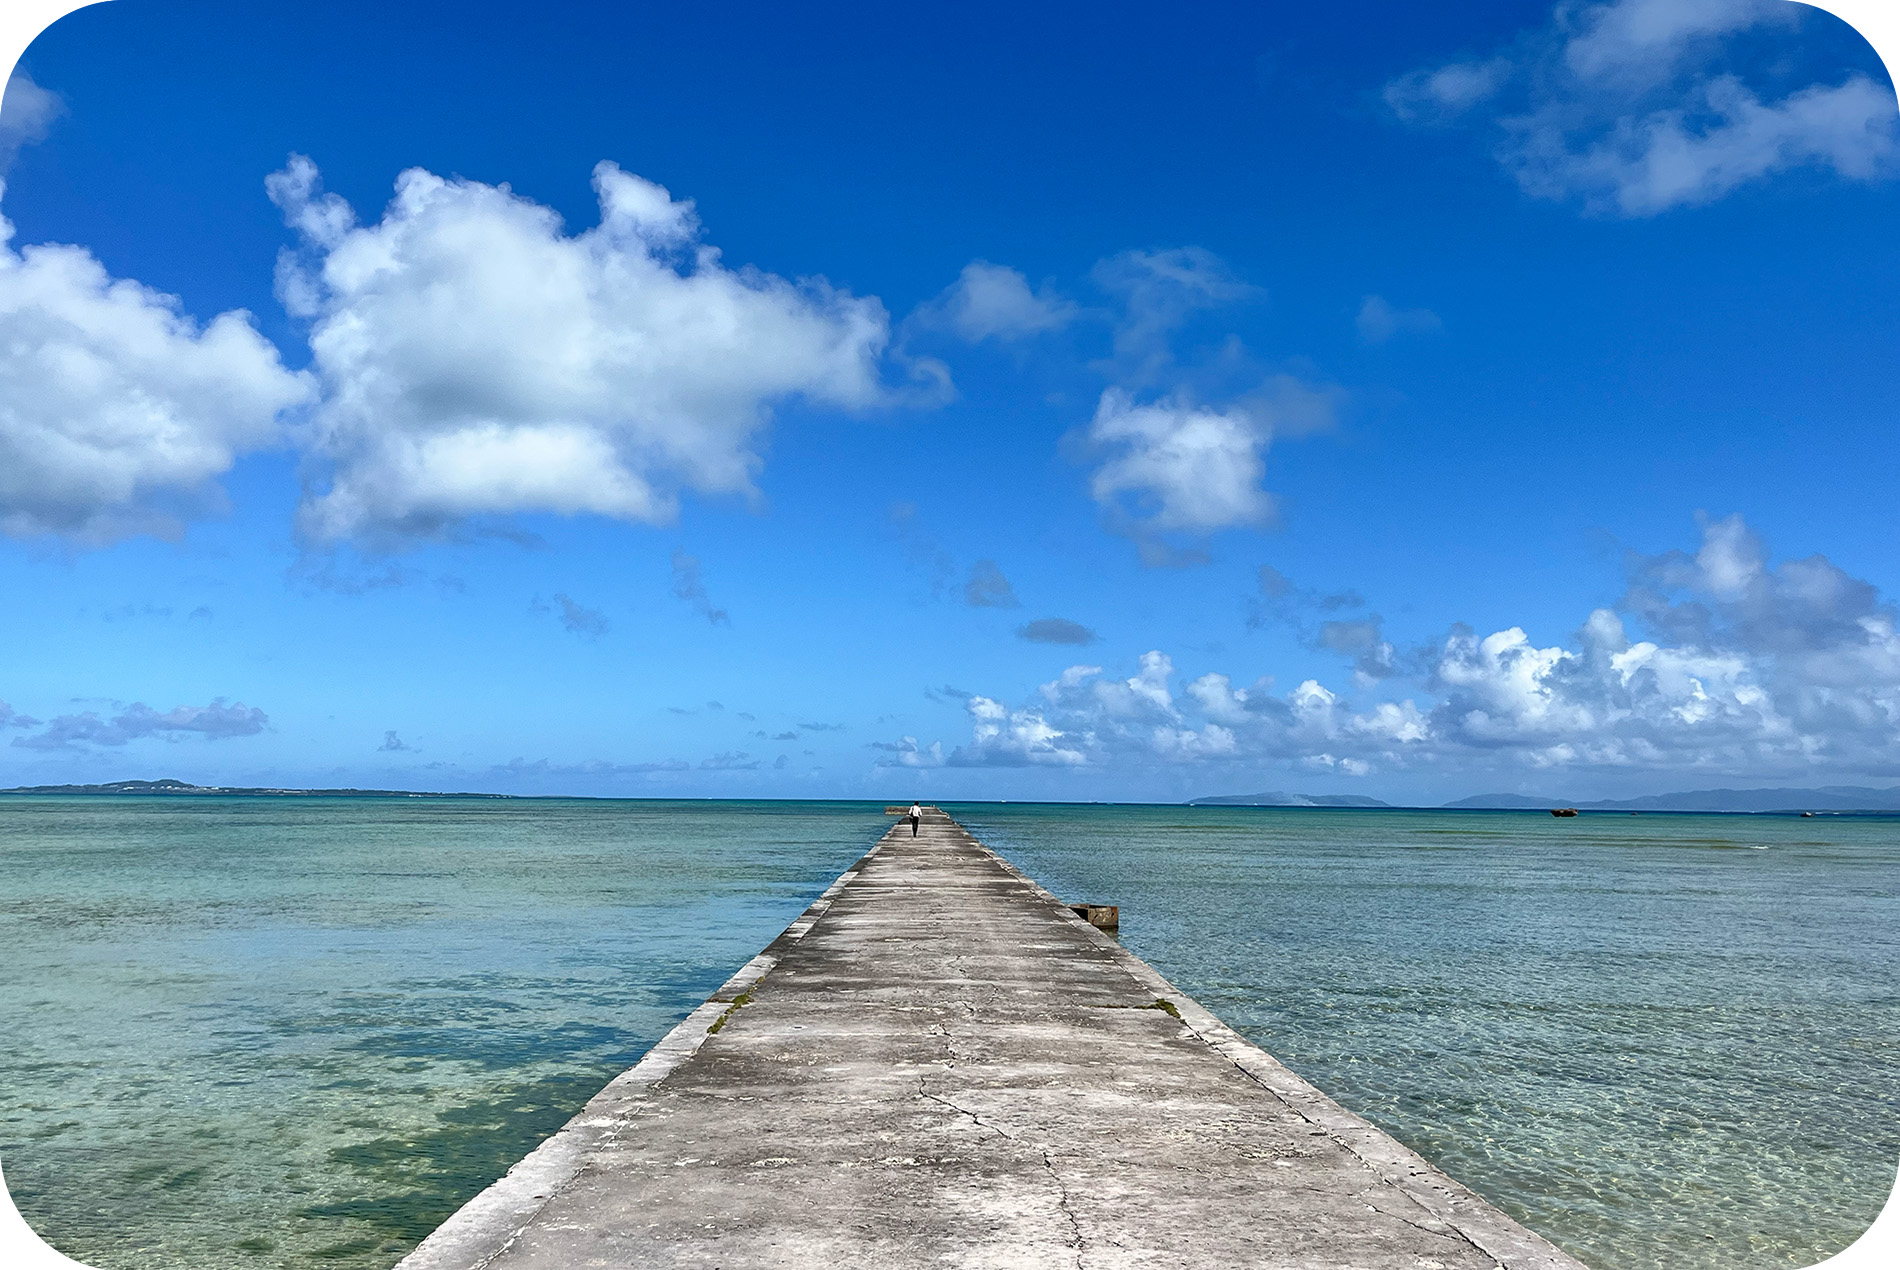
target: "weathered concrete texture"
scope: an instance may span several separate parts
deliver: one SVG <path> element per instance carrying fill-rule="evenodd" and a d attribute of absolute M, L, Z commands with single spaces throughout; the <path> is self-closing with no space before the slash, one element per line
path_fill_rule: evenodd
<path fill-rule="evenodd" d="M 577 1270 L 581 1267 L 1237 1266 L 1425 1270 L 1583 1270 L 1572 1260 L 1289 1072 L 933 810 L 916 839 L 900 824 L 795 925 L 562 1131 L 451 1220 L 404 1263 L 405 1270 Z"/>

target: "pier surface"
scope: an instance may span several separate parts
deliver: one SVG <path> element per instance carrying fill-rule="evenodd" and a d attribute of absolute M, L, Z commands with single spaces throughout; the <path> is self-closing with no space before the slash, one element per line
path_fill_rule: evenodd
<path fill-rule="evenodd" d="M 775 942 L 560 1131 L 430 1236 L 398 1270 L 579 1270 L 583 1267 L 1281 1267 L 1305 1270 L 1583 1270 L 1582 1266 L 1248 1043 L 933 808 L 915 840 L 903 820 Z"/>

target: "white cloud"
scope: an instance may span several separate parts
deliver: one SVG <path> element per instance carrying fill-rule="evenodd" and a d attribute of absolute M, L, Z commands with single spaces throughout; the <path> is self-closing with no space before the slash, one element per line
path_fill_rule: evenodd
<path fill-rule="evenodd" d="M 223 506 L 217 481 L 244 452 L 280 442 L 279 413 L 307 399 L 306 377 L 286 372 L 274 347 L 254 330 L 244 311 L 224 312 L 202 328 L 182 311 L 178 300 L 130 280 L 114 279 L 86 249 L 58 244 L 10 248 L 13 226 L 0 217 L 0 532 L 17 537 L 60 535 L 81 543 L 100 543 L 143 532 L 175 537 L 187 521 Z"/>
<path fill-rule="evenodd" d="M 1087 761 L 1080 748 L 1064 744 L 1065 734 L 1045 721 L 1041 711 L 1032 707 L 1013 711 L 988 697 L 972 696 L 965 704 L 973 725 L 970 744 L 956 748 L 946 762 L 954 766 L 1077 766 Z"/>
<path fill-rule="evenodd" d="M 1436 333 L 1443 329 L 1442 321 L 1433 311 L 1424 308 L 1404 310 L 1395 308 L 1380 295 L 1366 296 L 1355 320 L 1360 337 L 1370 344 L 1383 344 L 1399 333 Z"/>
<path fill-rule="evenodd" d="M 1235 690 L 1226 676 L 1211 673 L 1191 682 L 1179 697 L 1172 691 L 1173 663 L 1157 649 L 1141 656 L 1137 673 L 1125 679 L 1104 677 L 1101 667 L 1079 664 L 1039 689 L 1039 704 L 1016 709 L 984 696 L 969 699 L 973 741 L 951 753 L 951 765 L 1019 766 L 1035 763 L 1077 766 L 1132 762 L 1195 763 L 1260 757 L 1264 751 L 1288 759 L 1331 746 L 1354 730 L 1354 719 L 1335 695 L 1314 681 L 1306 681 L 1284 696 L 1273 695 L 1269 684 Z"/>
<path fill-rule="evenodd" d="M 1400 119 L 1442 123 L 1489 101 L 1502 133 L 1498 156 L 1526 192 L 1539 197 L 1580 200 L 1592 211 L 1639 217 L 1712 201 L 1747 183 L 1799 166 L 1820 167 L 1849 179 L 1870 180 L 1891 173 L 1900 145 L 1893 93 L 1863 74 L 1853 72 L 1836 83 L 1811 82 L 1768 96 L 1720 67 L 1735 37 L 1760 28 L 1787 27 L 1799 21 L 1799 9 L 1780 0 L 1618 0 L 1604 4 L 1559 6 L 1552 27 L 1521 42 L 1508 56 L 1414 72 L 1387 85 L 1386 100 Z"/>
<path fill-rule="evenodd" d="M 1406 122 L 1447 123 L 1494 96 L 1510 77 L 1513 68 L 1507 59 L 1495 58 L 1486 61 L 1453 63 L 1441 67 L 1411 72 L 1387 85 L 1383 94 L 1388 106 Z"/>
<path fill-rule="evenodd" d="M 1242 409 L 1219 411 L 1170 398 L 1143 405 L 1122 389 L 1112 388 L 1103 393 L 1087 437 L 1115 455 L 1095 471 L 1090 486 L 1093 497 L 1119 519 L 1151 531 L 1184 531 L 1200 535 L 1228 527 L 1266 524 L 1274 517 L 1274 499 L 1260 487 L 1265 468 L 1263 455 L 1271 439 L 1271 425 Z"/>
<path fill-rule="evenodd" d="M 1280 693 L 1268 679 L 1240 688 L 1225 673 L 1206 672 L 1175 691 L 1172 660 L 1159 650 L 1142 655 L 1138 672 L 1127 679 L 1106 678 L 1099 666 L 1073 666 L 1018 709 L 991 697 L 971 697 L 972 740 L 952 753 L 951 764 L 1117 766 L 1280 764 L 1351 774 L 1434 765 L 1460 769 L 1647 769 L 1757 778 L 1890 773 L 1900 760 L 1900 618 L 1874 589 L 1818 556 L 1771 566 L 1763 545 L 1738 517 L 1706 523 L 1700 549 L 1631 560 L 1631 588 L 1618 608 L 1594 610 L 1568 645 L 1540 645 L 1518 626 L 1484 635 L 1458 628 L 1426 651 L 1409 694 L 1357 705 L 1312 678 Z M 1338 651 L 1363 658 L 1370 646 L 1391 654 L 1373 622 L 1338 639 Z"/>
<path fill-rule="evenodd" d="M 53 123 L 66 109 L 59 95 L 40 86 L 24 73 L 16 70 L 8 80 L 0 104 L 0 172 L 4 172 L 16 159 L 21 148 L 44 139 Z"/>
<path fill-rule="evenodd" d="M 965 266 L 957 280 L 923 311 L 927 319 L 944 323 L 960 337 L 973 343 L 988 339 L 1003 341 L 1018 340 L 1061 329 L 1073 321 L 1080 311 L 1074 303 L 1058 295 L 1047 285 L 1033 291 L 1020 271 L 978 259 Z"/>
<path fill-rule="evenodd" d="M 731 269 L 701 239 L 694 205 L 608 162 L 594 169 L 601 223 L 576 235 L 565 234 L 555 212 L 501 187 L 406 170 L 380 223 L 360 227 L 342 199 L 319 193 L 315 165 L 296 155 L 268 188 L 303 241 L 303 253 L 280 260 L 279 293 L 289 310 L 312 320 L 310 343 L 323 388 L 309 443 L 327 471 L 329 488 L 307 495 L 302 528 L 318 540 L 428 536 L 470 519 L 524 512 L 587 513 L 649 523 L 671 520 L 680 491 L 751 496 L 760 462 L 756 442 L 775 402 L 794 396 L 852 409 L 883 399 L 877 366 L 889 334 L 886 313 L 877 299 L 853 297 L 816 278 L 795 283 L 751 268 Z"/>
<path fill-rule="evenodd" d="M 1279 374 L 1250 395 L 1217 409 L 1175 395 L 1144 403 L 1123 388 L 1106 389 L 1085 437 L 1088 443 L 1107 456 L 1091 477 L 1090 490 L 1112 527 L 1133 537 L 1149 563 L 1182 563 L 1204 558 L 1197 548 L 1172 547 L 1162 535 L 1179 535 L 1195 543 L 1220 530 L 1270 525 L 1275 518 L 1276 500 L 1263 486 L 1266 452 L 1276 431 L 1303 432 L 1326 427 L 1333 415 L 1334 393 Z"/>
<path fill-rule="evenodd" d="M 1522 128 L 1519 177 L 1529 191 L 1558 197 L 1579 192 L 1601 209 L 1610 199 L 1619 213 L 1633 216 L 1650 215 L 1678 206 L 1707 203 L 1750 181 L 1787 168 L 1809 164 L 1830 167 L 1845 178 L 1870 179 L 1889 171 L 1895 151 L 1894 96 L 1861 75 L 1834 87 L 1815 85 L 1767 105 L 1733 76 L 1719 76 L 1699 86 L 1694 98 L 1681 107 L 1657 111 L 1643 118 L 1620 118 L 1605 138 L 1574 149 L 1555 133 L 1534 124 Z"/>
<path fill-rule="evenodd" d="M 1556 20 L 1568 37 L 1560 48 L 1565 67 L 1586 80 L 1620 79 L 1646 84 L 1668 75 L 1674 67 L 1699 49 L 1706 52 L 1709 40 L 1760 25 L 1790 26 L 1797 17 L 1785 0 L 1615 0 L 1611 3 L 1559 7 Z"/>

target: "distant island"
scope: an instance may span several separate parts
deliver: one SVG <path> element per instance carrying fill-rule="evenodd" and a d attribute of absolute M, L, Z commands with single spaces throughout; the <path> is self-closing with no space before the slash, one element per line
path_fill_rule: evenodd
<path fill-rule="evenodd" d="M 290 797 L 347 796 L 354 797 L 508 799 L 515 795 L 486 793 L 465 793 L 347 788 L 301 789 L 254 787 L 207 787 L 169 779 L 153 781 L 132 780 L 109 783 L 29 786 L 0 789 L 0 794 L 36 795 L 131 795 L 176 796 L 234 795 Z"/>
<path fill-rule="evenodd" d="M 1681 792 L 1628 799 L 1587 801 L 1511 794 L 1478 795 L 1442 805 L 1445 810 L 1548 810 L 1567 807 L 1581 810 L 1641 812 L 1782 813 L 1817 812 L 1854 813 L 1900 812 L 1900 787 L 1827 786 L 1818 788 L 1716 789 Z M 1385 808 L 1393 805 L 1360 795 L 1317 795 L 1269 792 L 1193 799 L 1186 805 L 1336 808 Z"/>

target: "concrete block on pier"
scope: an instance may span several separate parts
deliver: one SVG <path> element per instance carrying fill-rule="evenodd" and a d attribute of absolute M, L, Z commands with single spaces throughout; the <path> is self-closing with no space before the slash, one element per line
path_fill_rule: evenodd
<path fill-rule="evenodd" d="M 1106 930 L 1119 929 L 1119 905 L 1085 904 L 1069 904 L 1070 909 L 1092 926 Z"/>

